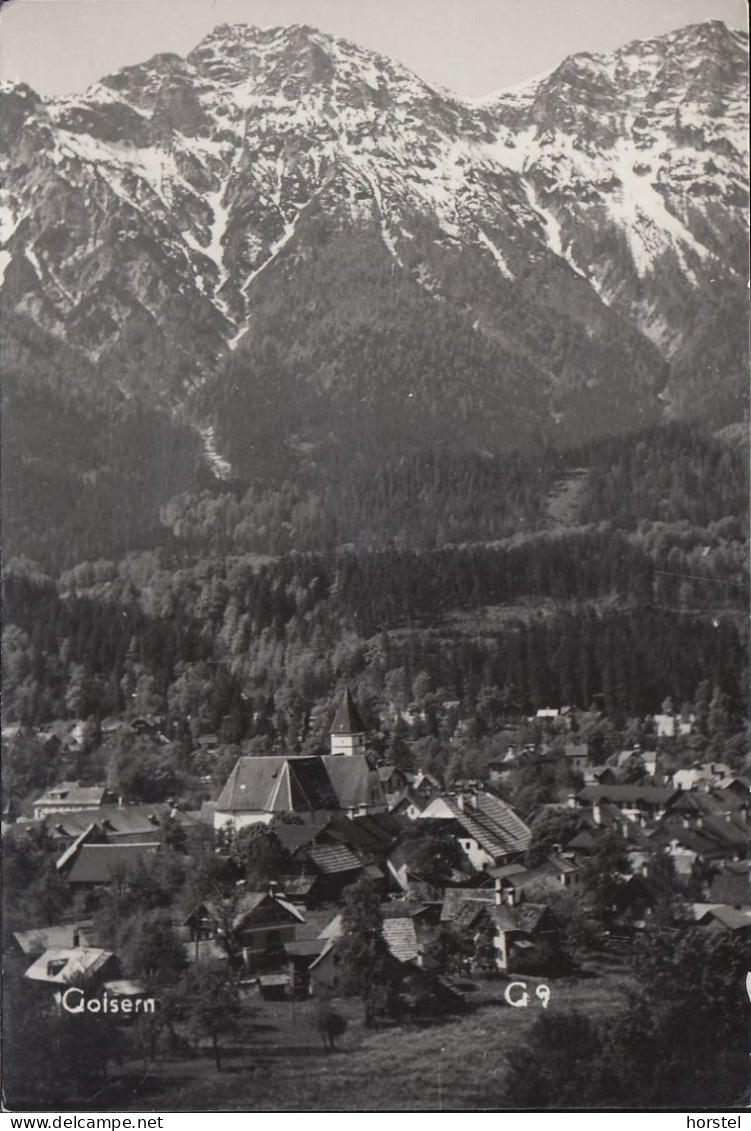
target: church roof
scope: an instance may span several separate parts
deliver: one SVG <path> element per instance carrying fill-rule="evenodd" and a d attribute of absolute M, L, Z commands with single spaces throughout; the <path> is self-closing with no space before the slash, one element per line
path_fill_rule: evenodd
<path fill-rule="evenodd" d="M 348 687 L 344 692 L 335 716 L 331 733 L 339 735 L 348 734 L 359 734 L 364 733 L 366 729 L 356 703 Z"/>
<path fill-rule="evenodd" d="M 218 812 L 302 812 L 327 811 L 383 804 L 383 794 L 376 775 L 371 771 L 365 757 L 360 755 L 339 756 L 286 757 L 276 756 L 240 757 L 215 804 Z"/>

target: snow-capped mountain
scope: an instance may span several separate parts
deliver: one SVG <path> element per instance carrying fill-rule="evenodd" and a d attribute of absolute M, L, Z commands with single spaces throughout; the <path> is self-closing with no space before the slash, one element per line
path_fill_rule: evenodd
<path fill-rule="evenodd" d="M 203 422 L 214 469 L 227 469 L 223 441 L 238 458 L 237 428 L 273 382 L 299 404 L 293 427 L 300 442 L 319 396 L 330 419 L 349 395 L 361 404 L 373 396 L 467 423 L 468 437 L 480 418 L 512 416 L 523 434 L 589 436 L 595 428 L 624 427 L 709 402 L 723 424 L 742 412 L 744 334 L 721 314 L 744 302 L 747 231 L 747 36 L 712 21 L 627 46 L 607 56 L 573 55 L 550 73 L 512 90 L 469 101 L 427 84 L 396 62 L 309 28 L 217 27 L 186 59 L 166 54 L 107 76 L 80 96 L 43 100 L 24 85 L 2 85 L 3 219 L 0 271 L 10 360 L 25 356 L 17 341 L 39 331 L 54 370 L 56 343 L 80 358 L 90 383 Z M 382 336 L 378 385 L 352 385 L 363 326 Z M 454 338 L 468 331 L 462 371 L 446 372 L 439 339 L 450 330 Z M 410 310 L 415 341 L 399 352 L 397 322 Z M 404 356 L 411 351 L 423 357 L 403 388 Z M 480 440 L 494 446 L 490 426 Z"/>

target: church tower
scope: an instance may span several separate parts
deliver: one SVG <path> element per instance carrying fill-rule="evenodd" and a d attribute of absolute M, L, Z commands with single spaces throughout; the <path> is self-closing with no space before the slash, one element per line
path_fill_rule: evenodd
<path fill-rule="evenodd" d="M 356 703 L 348 687 L 346 687 L 340 703 L 331 729 L 331 755 L 349 755 L 365 753 L 365 727 Z"/>

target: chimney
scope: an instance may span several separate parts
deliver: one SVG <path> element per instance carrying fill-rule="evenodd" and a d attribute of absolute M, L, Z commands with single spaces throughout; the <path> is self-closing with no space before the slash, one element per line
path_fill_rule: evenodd
<path fill-rule="evenodd" d="M 602 823 L 602 813 L 601 806 L 596 802 L 592 807 L 592 813 L 593 819 L 596 825 L 600 826 Z"/>
<path fill-rule="evenodd" d="M 477 790 L 474 788 L 470 790 L 468 798 L 470 806 L 476 810 L 478 807 L 478 799 Z"/>
<path fill-rule="evenodd" d="M 122 809 L 123 805 L 123 799 L 122 795 L 118 795 L 117 805 L 118 809 Z"/>
<path fill-rule="evenodd" d="M 507 892 L 507 904 L 512 907 L 516 906 L 517 898 L 517 894 L 515 888 L 509 888 Z"/>
<path fill-rule="evenodd" d="M 500 906 L 503 902 L 502 887 L 502 883 L 500 878 L 496 878 L 494 886 L 494 902 L 496 906 Z"/>
<path fill-rule="evenodd" d="M 457 806 L 460 812 L 463 813 L 465 812 L 465 799 L 463 791 L 457 791 L 456 800 Z"/>

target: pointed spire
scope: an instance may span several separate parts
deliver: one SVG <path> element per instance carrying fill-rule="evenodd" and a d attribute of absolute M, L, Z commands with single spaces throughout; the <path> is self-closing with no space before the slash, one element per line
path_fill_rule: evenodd
<path fill-rule="evenodd" d="M 331 733 L 337 735 L 346 735 L 363 734 L 366 729 L 356 703 L 348 686 L 346 686 L 332 726 Z"/>

